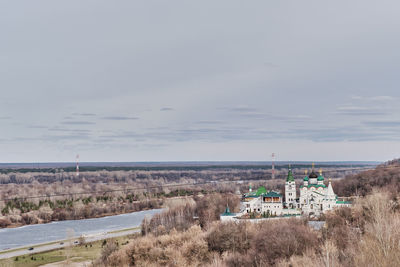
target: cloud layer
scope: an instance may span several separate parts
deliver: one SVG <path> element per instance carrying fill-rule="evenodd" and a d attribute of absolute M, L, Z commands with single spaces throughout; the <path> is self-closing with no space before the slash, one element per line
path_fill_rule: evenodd
<path fill-rule="evenodd" d="M 71 161 L 78 152 L 87 161 L 195 160 L 265 160 L 274 151 L 285 160 L 383 160 L 398 156 L 400 149 L 400 98 L 398 69 L 400 37 L 400 4 L 396 1 L 337 1 L 330 3 L 308 0 L 299 2 L 263 1 L 251 4 L 233 0 L 189 2 L 181 1 L 120 1 L 112 4 L 104 0 L 83 2 L 76 0 L 57 2 L 42 0 L 34 2 L 25 0 L 23 5 L 11 1 L 0 8 L 0 30 L 5 41 L 0 43 L 0 84 L 2 96 L 0 102 L 0 122 L 3 126 L 0 135 L 0 161 Z"/>

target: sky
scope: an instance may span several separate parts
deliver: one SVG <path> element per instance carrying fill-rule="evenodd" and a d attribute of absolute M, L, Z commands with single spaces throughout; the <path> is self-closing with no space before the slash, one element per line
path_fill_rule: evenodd
<path fill-rule="evenodd" d="M 74 161 L 77 153 L 83 161 L 236 161 L 271 160 L 272 151 L 277 154 L 277 160 L 309 161 L 360 160 L 386 161 L 400 156 L 400 1 L 340 0 L 334 1 L 218 0 L 187 1 L 77 0 L 60 1 L 46 0 L 26 1 L 0 1 L 0 162 L 43 162 Z"/>

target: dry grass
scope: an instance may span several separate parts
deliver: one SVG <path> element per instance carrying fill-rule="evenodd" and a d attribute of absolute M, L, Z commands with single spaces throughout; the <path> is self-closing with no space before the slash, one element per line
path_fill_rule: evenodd
<path fill-rule="evenodd" d="M 244 266 L 286 266 L 299 267 L 335 266 L 340 267 L 355 266 L 400 266 L 400 215 L 398 201 L 390 193 L 381 191 L 374 191 L 374 193 L 360 200 L 351 208 L 336 210 L 326 215 L 326 227 L 319 231 L 311 230 L 304 221 L 298 219 L 266 221 L 258 224 L 248 223 L 229 223 L 213 222 L 204 227 L 197 225 L 188 226 L 178 231 L 172 228 L 173 222 L 183 214 L 184 208 L 178 206 L 175 210 L 156 220 L 165 224 L 158 224 L 159 229 L 149 234 L 137 238 L 127 246 L 117 250 L 103 251 L 105 257 L 99 260 L 97 266 L 141 266 L 211 266 L 215 267 Z"/>
<path fill-rule="evenodd" d="M 359 200 L 351 210 L 345 211 L 337 211 L 329 216 L 327 216 L 328 228 L 329 234 L 325 235 L 325 240 L 322 246 L 317 251 L 308 251 L 300 256 L 294 256 L 287 260 L 281 261 L 277 266 L 291 266 L 295 267 L 312 266 L 381 266 L 383 267 L 400 266 L 400 214 L 398 210 L 398 204 L 397 200 L 392 198 L 390 193 L 383 191 L 375 191 L 372 194 Z"/>

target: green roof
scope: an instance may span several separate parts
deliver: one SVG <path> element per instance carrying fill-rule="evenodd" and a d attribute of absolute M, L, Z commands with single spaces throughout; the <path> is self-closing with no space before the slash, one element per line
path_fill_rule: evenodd
<path fill-rule="evenodd" d="M 232 216 L 236 214 L 230 212 L 229 206 L 227 204 L 227 206 L 224 213 L 220 215 L 223 216 Z"/>
<path fill-rule="evenodd" d="M 304 181 L 309 181 L 309 177 L 307 175 L 304 177 Z"/>
<path fill-rule="evenodd" d="M 265 194 L 267 192 L 265 187 L 263 186 L 262 186 L 258 188 L 256 194 L 258 196 L 262 195 L 260 194 Z"/>
<path fill-rule="evenodd" d="M 282 195 L 276 192 L 272 191 L 269 192 L 265 194 L 262 195 L 265 197 L 282 197 Z"/>
<path fill-rule="evenodd" d="M 301 216 L 301 214 L 284 214 L 284 215 L 280 217 L 294 217 Z"/>
<path fill-rule="evenodd" d="M 258 197 L 263 194 L 267 193 L 267 192 L 264 186 L 262 186 L 258 188 L 256 192 L 250 192 L 244 195 L 247 197 Z"/>
<path fill-rule="evenodd" d="M 294 182 L 294 179 L 291 168 L 289 167 L 288 175 L 287 178 L 287 182 Z"/>
<path fill-rule="evenodd" d="M 323 181 L 324 179 L 325 178 L 321 175 L 316 179 L 319 181 Z"/>
<path fill-rule="evenodd" d="M 314 187 L 321 187 L 326 188 L 326 185 L 322 184 L 323 185 L 315 184 L 308 184 L 310 185 L 306 186 L 307 188 Z M 304 185 L 301 185 L 300 188 L 305 187 Z"/>
<path fill-rule="evenodd" d="M 336 201 L 336 204 L 351 204 L 351 202 L 349 201 Z"/>

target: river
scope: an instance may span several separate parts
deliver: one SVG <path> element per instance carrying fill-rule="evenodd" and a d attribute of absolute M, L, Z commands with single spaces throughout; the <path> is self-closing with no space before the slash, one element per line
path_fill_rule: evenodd
<path fill-rule="evenodd" d="M 71 220 L 55 222 L 45 224 L 29 225 L 16 228 L 8 228 L 0 229 L 0 250 L 10 249 L 25 246 L 29 246 L 44 243 L 67 239 L 68 231 L 69 233 L 71 228 L 75 237 L 78 237 L 82 235 L 93 235 L 102 233 L 130 228 L 138 227 L 146 216 L 151 218 L 154 214 L 162 212 L 161 208 L 160 209 L 149 210 L 99 218 L 76 220 Z"/>

